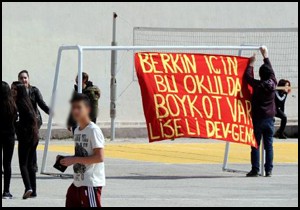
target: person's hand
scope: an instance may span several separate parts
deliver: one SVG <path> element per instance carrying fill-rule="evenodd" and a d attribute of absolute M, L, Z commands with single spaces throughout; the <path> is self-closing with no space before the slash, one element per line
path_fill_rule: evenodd
<path fill-rule="evenodd" d="M 72 165 L 75 164 L 75 158 L 73 157 L 67 157 L 63 159 L 59 162 L 63 165 L 66 166 L 67 166 L 67 167 Z"/>
<path fill-rule="evenodd" d="M 268 51 L 266 47 L 265 46 L 261 46 L 263 47 L 260 47 L 260 51 L 263 57 L 266 58 L 268 57 Z"/>
<path fill-rule="evenodd" d="M 71 126 L 68 126 L 67 128 L 71 133 Z"/>
<path fill-rule="evenodd" d="M 253 67 L 255 63 L 256 59 L 256 54 L 254 53 L 252 57 L 250 57 L 249 61 L 249 65 Z"/>
<path fill-rule="evenodd" d="M 56 158 L 56 162 L 61 156 L 61 155 L 57 155 Z"/>

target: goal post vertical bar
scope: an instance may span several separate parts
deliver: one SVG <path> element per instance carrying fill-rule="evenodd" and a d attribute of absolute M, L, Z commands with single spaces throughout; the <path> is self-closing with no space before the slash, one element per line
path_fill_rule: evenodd
<path fill-rule="evenodd" d="M 229 155 L 230 146 L 230 142 L 226 142 L 224 157 L 222 170 L 225 171 L 226 171 L 228 163 Z M 242 54 L 242 49 L 239 49 L 238 52 L 238 56 L 241 56 Z M 242 46 L 246 46 L 243 44 L 239 45 Z"/>
<path fill-rule="evenodd" d="M 135 74 L 136 76 L 135 69 L 135 52 L 133 49 L 132 53 L 133 65 L 132 80 L 133 81 L 135 81 L 135 76 L 136 78 Z M 133 27 L 133 42 L 132 40 L 133 46 L 137 46 L 136 45 L 135 39 L 136 41 L 135 36 L 136 36 L 135 33 L 135 28 L 137 27 Z"/>
<path fill-rule="evenodd" d="M 83 52 L 80 46 L 78 46 L 78 91 L 76 92 L 81 93 L 82 93 L 82 80 L 83 64 Z"/>
<path fill-rule="evenodd" d="M 222 170 L 225 171 L 227 168 L 228 160 L 229 156 L 230 144 L 229 142 L 226 142 L 225 149 L 224 159 L 223 164 Z"/>
<path fill-rule="evenodd" d="M 41 174 L 46 173 L 46 165 L 47 161 L 48 149 L 50 141 L 52 128 L 52 124 L 54 111 L 56 99 L 57 86 L 58 84 L 59 74 L 61 61 L 62 53 L 63 48 L 61 46 L 58 51 L 58 53 L 56 67 L 53 85 L 51 101 L 50 106 L 50 111 L 47 128 L 46 138 L 44 147 L 44 151 L 43 156 L 41 170 Z"/>
<path fill-rule="evenodd" d="M 115 126 L 116 110 L 117 90 L 117 82 L 116 78 L 117 70 L 117 51 L 115 50 L 111 50 L 111 79 L 110 88 L 111 86 L 110 95 L 110 100 L 111 100 L 110 104 L 110 108 L 111 128 L 111 140 L 112 142 L 115 138 Z M 114 11 L 113 16 L 113 22 L 112 37 L 112 41 L 111 46 L 117 46 L 116 37 L 116 21 L 117 15 Z"/>
<path fill-rule="evenodd" d="M 265 175 L 264 171 L 265 157 L 264 143 L 262 139 L 261 142 L 261 167 L 260 165 L 261 169 L 261 176 L 264 176 Z"/>

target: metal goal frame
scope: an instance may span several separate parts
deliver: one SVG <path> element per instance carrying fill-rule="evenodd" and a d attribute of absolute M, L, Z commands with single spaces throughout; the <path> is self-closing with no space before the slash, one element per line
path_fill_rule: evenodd
<path fill-rule="evenodd" d="M 56 174 L 46 172 L 47 159 L 52 129 L 52 125 L 53 115 L 55 108 L 56 96 L 58 83 L 59 79 L 59 74 L 61 69 L 62 51 L 78 51 L 78 92 L 82 94 L 82 83 L 83 61 L 84 57 L 82 56 L 84 51 L 112 51 L 112 59 L 111 78 L 110 95 L 111 93 L 110 112 L 115 114 L 116 108 L 116 100 L 117 84 L 116 75 L 117 73 L 115 69 L 117 63 L 115 59 L 118 51 L 130 51 L 153 50 L 238 50 L 240 56 L 242 51 L 247 50 L 259 50 L 260 46 L 204 46 L 206 45 L 200 46 L 90 46 L 72 45 L 70 46 L 63 46 L 59 47 L 58 52 L 54 78 L 53 85 L 50 107 L 50 111 L 47 128 L 43 157 L 42 161 L 41 174 L 49 174 L 54 175 Z M 238 172 L 238 170 L 231 169 L 227 168 L 229 153 L 229 141 L 226 144 L 223 167 L 223 171 Z M 115 130 L 115 115 L 111 116 L 111 138 L 114 138 Z M 264 163 L 264 158 L 261 158 L 262 166 Z M 263 167 L 262 168 L 261 172 L 262 176 L 264 174 Z"/>

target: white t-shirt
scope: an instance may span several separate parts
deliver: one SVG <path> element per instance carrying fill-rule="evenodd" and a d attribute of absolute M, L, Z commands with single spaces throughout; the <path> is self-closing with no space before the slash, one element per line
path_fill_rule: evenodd
<path fill-rule="evenodd" d="M 81 131 L 78 126 L 74 131 L 75 149 L 75 156 L 80 157 L 85 157 L 93 155 L 93 149 L 98 148 L 104 148 L 104 143 L 105 143 L 102 131 L 95 123 L 91 122 Z M 73 182 L 76 187 L 86 186 L 93 187 L 98 187 L 105 186 L 105 167 L 103 162 L 101 163 L 87 165 L 75 163 L 73 167 L 74 171 L 74 182 Z"/>

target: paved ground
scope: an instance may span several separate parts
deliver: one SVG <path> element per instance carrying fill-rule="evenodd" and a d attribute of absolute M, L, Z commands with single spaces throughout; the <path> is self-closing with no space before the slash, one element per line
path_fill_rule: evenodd
<path fill-rule="evenodd" d="M 110 206 L 298 206 L 298 140 L 292 140 L 275 143 L 276 161 L 273 178 L 246 178 L 243 174 L 222 172 L 221 167 L 224 146 L 224 142 L 200 140 L 193 140 L 184 140 L 154 144 L 146 144 L 144 140 L 125 140 L 108 143 L 106 149 L 106 160 L 107 186 L 103 191 L 103 206 Z M 13 164 L 13 175 L 11 191 L 15 197 L 11 200 L 2 200 L 5 207 L 24 206 L 39 206 L 43 207 L 50 206 L 64 206 L 65 192 L 73 179 L 42 175 L 38 175 L 38 199 L 22 200 L 23 186 L 19 172 L 17 156 L 15 152 Z M 248 158 L 249 147 L 232 144 L 231 150 L 230 167 L 243 170 L 249 170 Z M 53 141 L 50 148 L 47 171 L 56 172 L 52 167 L 56 154 L 72 153 L 72 141 Z M 41 160 L 43 146 L 41 144 L 38 154 Z M 66 173 L 72 174 L 71 168 Z"/>

